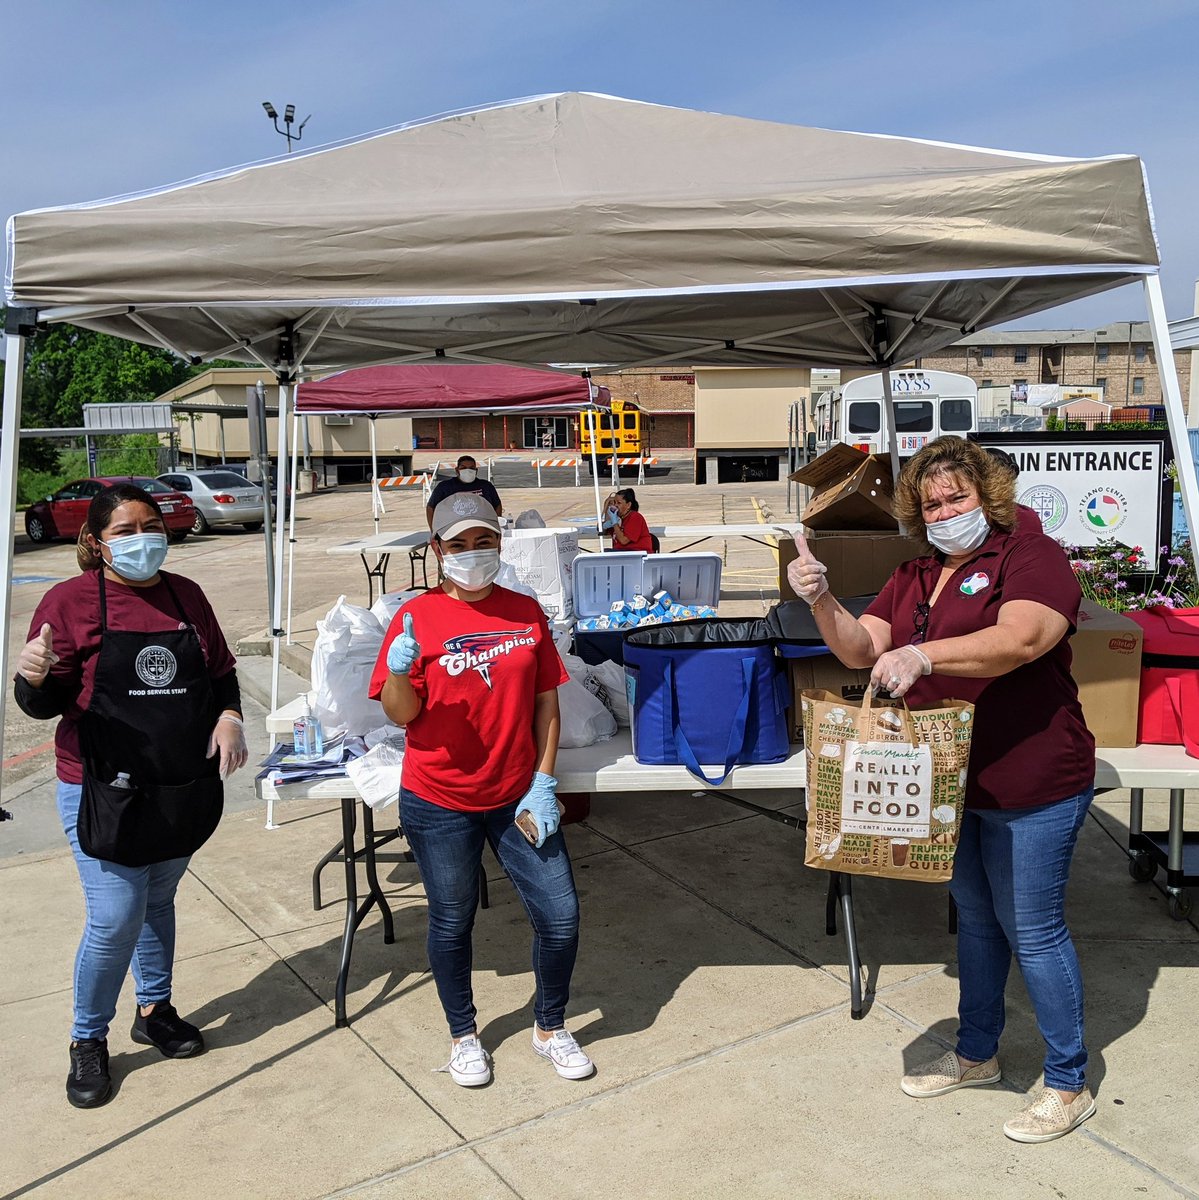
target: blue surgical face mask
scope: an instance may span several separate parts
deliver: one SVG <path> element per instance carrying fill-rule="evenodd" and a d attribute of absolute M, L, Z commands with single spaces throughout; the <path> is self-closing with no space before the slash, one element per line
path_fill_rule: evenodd
<path fill-rule="evenodd" d="M 951 518 L 926 525 L 926 536 L 933 547 L 947 555 L 967 553 L 979 548 L 990 533 L 990 527 L 982 505 Z"/>
<path fill-rule="evenodd" d="M 168 540 L 166 535 L 157 533 L 139 533 L 116 538 L 106 543 L 111 555 L 111 566 L 114 572 L 124 578 L 137 582 L 143 582 L 152 578 L 160 569 L 167 555 Z"/>

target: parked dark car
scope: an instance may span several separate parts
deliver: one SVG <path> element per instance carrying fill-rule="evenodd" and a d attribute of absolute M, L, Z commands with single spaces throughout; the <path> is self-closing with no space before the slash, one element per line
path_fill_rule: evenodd
<path fill-rule="evenodd" d="M 72 481 L 51 496 L 30 506 L 25 512 L 25 528 L 30 540 L 36 543 L 43 543 L 56 539 L 76 539 L 85 522 L 91 499 L 104 487 L 119 483 L 131 483 L 151 494 L 162 510 L 170 539 L 177 542 L 185 539 L 195 522 L 195 511 L 190 498 L 153 478 L 133 476 L 89 477 Z"/>

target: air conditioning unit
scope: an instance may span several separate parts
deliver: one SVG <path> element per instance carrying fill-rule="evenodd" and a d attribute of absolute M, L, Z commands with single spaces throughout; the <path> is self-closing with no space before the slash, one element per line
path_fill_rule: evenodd
<path fill-rule="evenodd" d="M 352 426 L 355 419 L 351 416 L 339 416 L 327 415 L 323 417 L 323 422 L 325 426 Z"/>

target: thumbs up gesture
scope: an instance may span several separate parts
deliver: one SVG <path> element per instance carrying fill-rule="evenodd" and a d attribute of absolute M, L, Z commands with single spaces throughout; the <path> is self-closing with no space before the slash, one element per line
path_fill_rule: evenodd
<path fill-rule="evenodd" d="M 810 550 L 803 534 L 798 532 L 793 538 L 798 555 L 787 565 L 787 579 L 793 591 L 801 598 L 811 605 L 816 603 L 829 589 L 826 575 L 827 569 Z"/>
<path fill-rule="evenodd" d="M 406 610 L 403 615 L 402 631 L 390 644 L 387 654 L 387 665 L 390 672 L 396 675 L 407 675 L 421 655 L 421 647 L 414 635 L 414 625 L 412 613 Z"/>
<path fill-rule="evenodd" d="M 47 623 L 42 625 L 40 632 L 23 647 L 18 658 L 17 669 L 18 673 L 34 686 L 39 687 L 43 684 L 52 666 L 58 662 L 59 658 L 53 651 L 53 638 L 51 626 Z"/>

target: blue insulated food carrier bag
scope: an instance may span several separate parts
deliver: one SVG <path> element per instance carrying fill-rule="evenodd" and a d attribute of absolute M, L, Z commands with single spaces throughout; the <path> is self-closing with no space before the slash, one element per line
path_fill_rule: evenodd
<path fill-rule="evenodd" d="M 634 756 L 638 762 L 651 765 L 684 765 L 697 778 L 713 786 L 721 784 L 735 765 L 784 761 L 790 749 L 785 713 L 790 698 L 785 675 L 764 619 L 706 619 L 635 629 L 626 636 L 624 654 L 630 703 Z M 705 774 L 702 764 L 721 764 L 715 777 Z"/>

